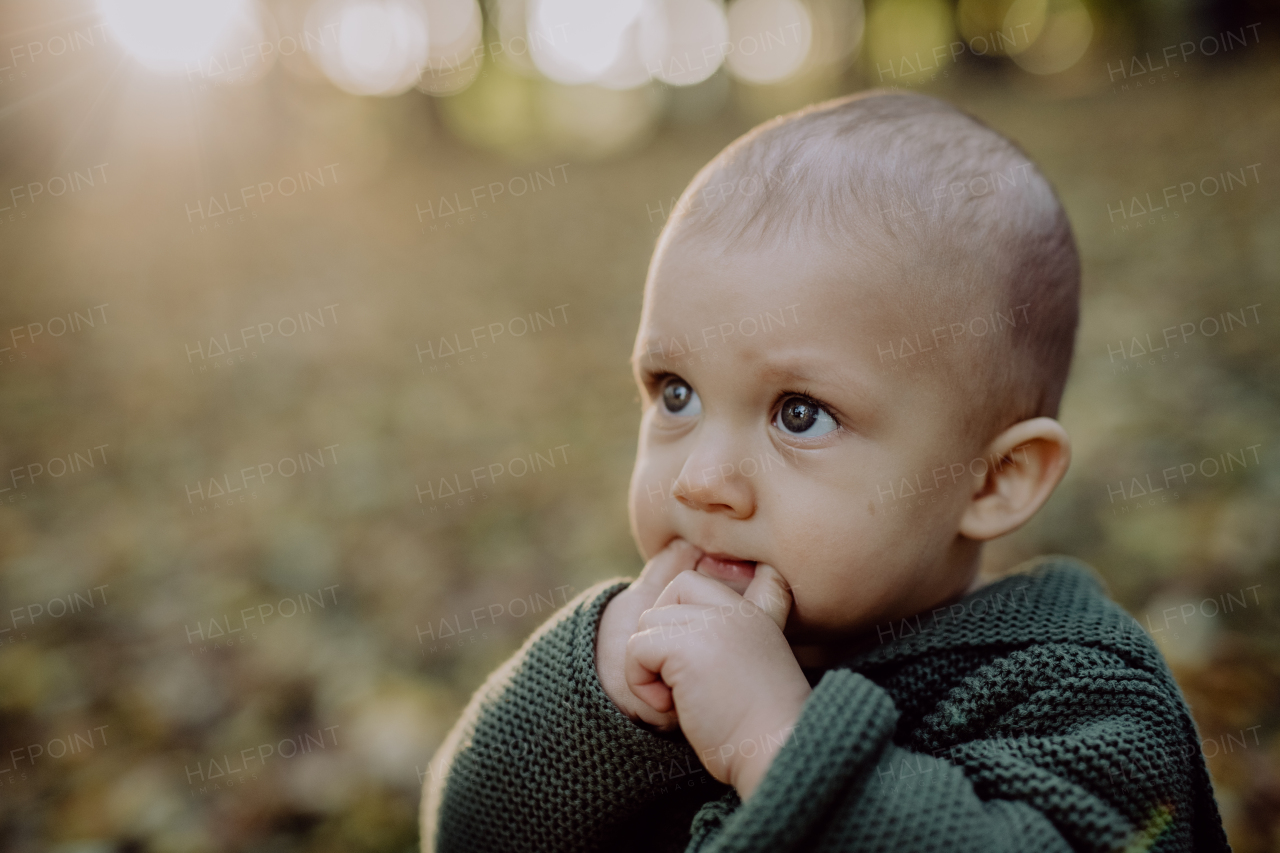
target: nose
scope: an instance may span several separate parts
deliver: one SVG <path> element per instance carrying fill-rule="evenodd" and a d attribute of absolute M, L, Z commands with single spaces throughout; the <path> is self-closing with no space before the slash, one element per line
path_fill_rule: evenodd
<path fill-rule="evenodd" d="M 684 506 L 699 511 L 722 514 L 735 519 L 751 518 L 755 510 L 754 488 L 742 465 L 733 461 L 730 454 L 705 452 L 690 454 L 672 487 L 672 496 Z"/>

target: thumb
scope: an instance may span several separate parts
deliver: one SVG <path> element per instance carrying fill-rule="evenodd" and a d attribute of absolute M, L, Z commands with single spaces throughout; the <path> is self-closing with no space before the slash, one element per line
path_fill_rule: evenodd
<path fill-rule="evenodd" d="M 787 581 L 771 566 L 763 563 L 758 563 L 752 580 L 742 596 L 757 606 L 763 611 L 777 624 L 780 629 L 784 629 L 793 601 L 791 588 Z"/>

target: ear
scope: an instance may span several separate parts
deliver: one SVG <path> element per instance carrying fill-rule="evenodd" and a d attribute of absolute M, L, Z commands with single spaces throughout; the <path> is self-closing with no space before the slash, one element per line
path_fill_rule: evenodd
<path fill-rule="evenodd" d="M 1049 417 L 1038 417 L 1014 424 L 995 438 L 986 449 L 984 457 L 989 462 L 985 475 L 975 482 L 975 489 L 970 502 L 961 518 L 959 532 L 970 539 L 987 540 L 1002 536 L 1018 528 L 1040 509 L 1065 474 L 1070 460 L 1070 440 L 1061 424 Z"/>

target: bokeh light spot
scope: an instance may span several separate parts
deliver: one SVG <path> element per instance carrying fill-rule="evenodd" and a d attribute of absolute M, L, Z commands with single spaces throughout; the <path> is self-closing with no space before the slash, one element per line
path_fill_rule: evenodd
<path fill-rule="evenodd" d="M 650 0 L 644 7 L 639 35 L 640 55 L 651 77 L 673 85 L 683 86 L 697 84 L 708 78 L 719 68 L 730 45 L 728 38 L 728 24 L 724 12 L 718 4 L 709 0 Z"/>
<path fill-rule="evenodd" d="M 242 0 L 98 0 L 98 8 L 106 28 L 134 59 L 146 67 L 159 73 L 180 73 L 204 60 L 217 49 L 220 41 L 231 27 L 237 17 L 246 14 L 248 4 Z"/>
<path fill-rule="evenodd" d="M 1017 7 L 1024 3 L 1040 3 L 1045 9 L 1042 28 L 1026 50 L 1013 55 L 1014 61 L 1025 70 L 1038 75 L 1057 74 L 1074 66 L 1086 52 L 1092 40 L 1093 32 L 1093 21 L 1084 4 L 1078 0 L 1017 0 L 1009 14 L 1026 14 Z"/>
<path fill-rule="evenodd" d="M 459 67 L 470 59 L 474 48 L 480 45 L 482 37 L 482 13 L 476 0 L 424 0 L 427 17 L 429 42 L 428 63 L 432 68 Z"/>
<path fill-rule="evenodd" d="M 1028 23 L 1025 12 L 1013 15 L 1008 14 L 1016 0 L 960 0 L 956 12 L 956 23 L 960 34 L 972 51 L 980 55 L 997 56 L 1009 55 L 1026 49 L 1038 32 L 1038 25 L 1033 32 L 1030 27 L 1020 25 Z"/>
<path fill-rule="evenodd" d="M 877 84 L 891 85 L 896 81 L 911 81 L 930 76 L 939 66 L 951 63 L 950 45 L 954 38 L 951 10 L 943 0 L 882 0 L 870 8 L 867 24 L 867 51 L 873 79 Z"/>
<path fill-rule="evenodd" d="M 806 7 L 811 19 L 812 41 L 809 54 L 810 63 L 822 66 L 846 66 L 856 54 L 861 45 L 865 29 L 865 10 L 862 0 L 809 0 Z"/>
<path fill-rule="evenodd" d="M 428 58 L 428 26 L 426 8 L 410 0 L 358 0 L 354 2 L 325 2 L 321 0 L 308 17 L 308 27 L 319 31 L 336 24 L 336 38 L 329 44 L 322 43 L 313 55 L 326 75 L 339 88 L 356 95 L 394 95 L 406 91 L 417 83 Z"/>
<path fill-rule="evenodd" d="M 804 6 L 796 0 L 736 0 L 728 9 L 727 18 L 731 49 L 727 52 L 726 61 L 730 72 L 738 79 L 757 84 L 779 82 L 793 75 L 801 67 L 809 53 L 812 37 L 810 16 Z"/>
<path fill-rule="evenodd" d="M 551 80 L 566 84 L 593 82 L 616 62 L 623 48 L 624 35 L 640 13 L 642 0 L 536 0 L 530 9 L 529 40 L 534 62 L 540 71 Z"/>

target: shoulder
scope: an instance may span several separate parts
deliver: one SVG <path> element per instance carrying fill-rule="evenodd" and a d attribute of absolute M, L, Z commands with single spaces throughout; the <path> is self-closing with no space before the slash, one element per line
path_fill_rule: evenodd
<path fill-rule="evenodd" d="M 998 714 L 1034 697 L 1051 722 L 1056 717 L 1053 702 L 1070 709 L 1084 702 L 1100 713 L 1121 708 L 1141 694 L 1164 708 L 1160 713 L 1188 719 L 1184 700 L 1160 652 L 1136 619 L 1106 595 L 1103 581 L 1091 567 L 1075 558 L 1053 555 L 1022 564 L 1016 571 L 946 606 L 916 616 L 895 626 L 892 640 L 853 658 L 846 665 L 884 685 L 901 709 L 917 720 L 942 701 L 951 705 L 947 713 L 966 720 L 965 728 L 989 725 Z"/>
<path fill-rule="evenodd" d="M 1138 668 L 1161 670 L 1164 665 L 1150 638 L 1133 617 L 1107 596 L 1102 578 L 1089 566 L 1076 558 L 1053 554 L 1023 563 L 1007 575 L 955 601 L 878 628 L 880 645 L 855 657 L 857 667 L 901 664 L 922 657 L 941 653 L 984 657 L 994 653 L 1044 645 L 1072 645 L 1109 651 Z"/>
<path fill-rule="evenodd" d="M 1078 559 L 1063 555 L 1046 555 L 1021 564 L 1005 581 L 1025 583 L 1029 607 L 1020 623 L 1010 626 L 1010 633 L 1027 642 L 1029 648 L 1044 647 L 1046 656 L 1060 655 L 1074 647 L 1074 657 L 1109 662 L 1116 667 L 1144 671 L 1172 683 L 1172 676 L 1152 638 L 1139 621 L 1109 596 L 1106 581 L 1093 567 Z"/>
<path fill-rule="evenodd" d="M 1094 568 L 1074 557 L 1050 554 L 1021 564 L 1009 576 L 979 591 L 966 602 L 969 612 L 980 609 L 984 597 L 994 605 L 1007 598 L 1012 606 L 1005 607 L 995 625 L 970 624 L 969 637 L 958 638 L 959 643 L 987 641 L 1001 651 L 976 677 L 1042 686 L 1060 685 L 1082 695 L 1155 690 L 1182 706 L 1182 699 L 1169 669 L 1150 635 L 1133 616 L 1108 596 L 1106 582 Z"/>

